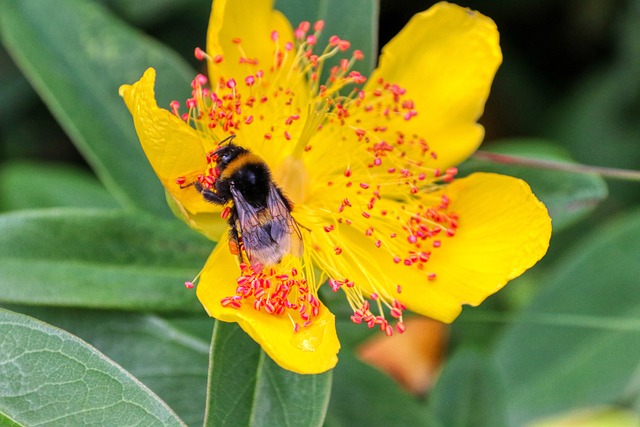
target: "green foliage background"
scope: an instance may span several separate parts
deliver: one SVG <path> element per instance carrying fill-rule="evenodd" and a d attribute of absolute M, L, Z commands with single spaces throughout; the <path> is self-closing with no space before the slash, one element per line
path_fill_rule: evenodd
<path fill-rule="evenodd" d="M 484 169 L 525 178 L 549 208 L 555 226 L 550 251 L 542 262 L 478 308 L 466 308 L 452 327 L 448 356 L 436 384 L 426 397 L 410 396 L 384 374 L 356 359 L 353 347 L 367 335 L 346 321 L 338 323 L 343 349 L 335 372 L 317 376 L 299 376 L 279 369 L 238 327 L 209 320 L 194 295 L 179 284 L 197 274 L 213 245 L 173 218 L 165 203 L 163 192 L 140 149 L 130 117 L 117 93 L 119 84 L 136 81 L 148 66 L 157 67 L 159 104 L 187 97 L 190 80 L 202 65 L 193 58 L 194 46 L 204 46 L 210 3 L 205 0 L 55 0 L 0 0 L 0 425 L 103 425 L 312 426 L 406 425 L 417 426 L 499 426 L 542 425 L 545 418 L 579 411 L 595 425 L 640 425 L 640 395 L 640 184 L 584 174 L 502 165 L 473 158 L 460 167 L 463 173 Z M 488 131 L 483 150 L 542 159 L 640 170 L 640 0 L 492 1 L 459 2 L 492 17 L 499 26 L 504 58 L 482 121 Z M 294 22 L 327 18 L 326 34 L 337 33 L 365 51 L 371 61 L 362 65 L 364 72 L 371 70 L 379 46 L 395 34 L 411 15 L 430 6 L 426 1 L 360 0 L 277 0 L 276 4 Z M 341 313 L 346 307 L 330 299 L 333 311 Z"/>

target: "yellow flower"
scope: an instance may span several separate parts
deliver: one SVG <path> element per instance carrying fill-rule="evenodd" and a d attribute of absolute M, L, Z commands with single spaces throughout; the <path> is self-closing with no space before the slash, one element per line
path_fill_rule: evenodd
<path fill-rule="evenodd" d="M 196 48 L 196 55 L 208 62 L 209 78 L 197 76 L 184 115 L 174 103 L 171 112 L 157 106 L 154 94 L 155 71 L 150 68 L 136 84 L 122 86 L 120 91 L 134 119 L 135 126 L 146 155 L 166 189 L 172 206 L 192 227 L 219 242 L 200 273 L 197 295 L 209 314 L 219 320 L 237 322 L 281 367 L 300 373 L 319 373 L 334 367 L 339 349 L 334 316 L 318 298 L 318 287 L 323 283 L 346 295 L 353 312 L 352 320 L 389 333 L 403 332 L 402 312 L 408 309 L 447 323 L 455 319 L 464 304 L 476 305 L 536 263 L 546 252 L 552 227 L 545 206 L 537 200 L 525 182 L 507 176 L 479 173 L 457 180 L 455 166 L 476 150 L 485 134 L 478 122 L 501 58 L 496 25 L 486 16 L 445 2 L 415 16 L 384 49 L 378 67 L 368 79 L 351 69 L 362 53 L 334 35 L 325 48 L 317 45 L 323 23 L 303 23 L 295 28 L 273 6 L 273 0 L 235 1 L 215 0 L 211 16 L 206 53 Z M 281 263 L 261 269 L 240 264 L 229 248 L 221 207 L 206 202 L 190 182 L 197 180 L 207 188 L 216 180 L 215 160 L 210 154 L 228 136 L 235 135 L 233 142 L 261 157 L 272 171 L 273 179 L 293 203 L 292 216 L 299 225 L 304 245 L 303 257 L 286 256 Z M 344 56 L 335 68 L 326 71 L 328 57 Z M 321 81 L 322 72 L 328 72 L 328 81 Z"/>

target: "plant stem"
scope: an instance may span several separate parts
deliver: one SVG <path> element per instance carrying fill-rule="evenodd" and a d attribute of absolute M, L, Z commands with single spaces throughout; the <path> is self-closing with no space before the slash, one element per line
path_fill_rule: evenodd
<path fill-rule="evenodd" d="M 588 174 L 596 174 L 608 178 L 633 181 L 640 181 L 640 171 L 605 167 L 594 166 L 546 160 L 482 151 L 478 151 L 472 156 L 477 160 L 495 163 L 514 165 L 542 169 L 554 170 L 577 173 Z"/>

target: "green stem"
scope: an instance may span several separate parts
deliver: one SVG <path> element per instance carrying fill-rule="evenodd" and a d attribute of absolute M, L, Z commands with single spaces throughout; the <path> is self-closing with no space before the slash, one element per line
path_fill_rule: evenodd
<path fill-rule="evenodd" d="M 495 163 L 514 165 L 542 169 L 554 170 L 577 173 L 588 174 L 597 174 L 607 178 L 634 181 L 640 181 L 640 171 L 614 168 L 602 167 L 538 159 L 483 151 L 478 151 L 472 156 L 477 160 Z"/>

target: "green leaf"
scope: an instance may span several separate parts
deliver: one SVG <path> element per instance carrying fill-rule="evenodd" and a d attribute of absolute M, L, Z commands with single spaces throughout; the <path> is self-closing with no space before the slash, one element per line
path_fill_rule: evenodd
<path fill-rule="evenodd" d="M 277 0 L 275 8 L 281 10 L 288 18 L 295 28 L 301 21 L 308 21 L 312 23 L 318 20 L 325 20 L 325 25 L 318 46 L 325 46 L 330 36 L 336 35 L 351 42 L 351 50 L 360 49 L 364 55 L 364 60 L 356 63 L 354 69 L 369 77 L 377 62 L 378 56 L 378 36 L 379 0 L 314 0 L 302 2 L 298 0 Z M 338 59 L 333 59 L 328 62 L 327 70 L 333 65 L 337 65 Z"/>
<path fill-rule="evenodd" d="M 452 427 L 485 426 L 498 427 L 507 425 L 506 396 L 506 391 L 491 360 L 479 352 L 465 349 L 456 353 L 446 364 L 429 396 L 429 407 L 444 425 Z"/>
<path fill-rule="evenodd" d="M 102 425 L 124 426 L 129 425 L 167 425 L 180 426 L 185 425 L 167 405 L 126 371 L 88 344 L 73 335 L 27 316 L 0 309 L 0 410 L 0 424 L 29 425 L 53 424 L 60 425 L 86 425 L 98 422 Z"/>
<path fill-rule="evenodd" d="M 552 218 L 554 232 L 573 224 L 592 212 L 608 195 L 607 185 L 600 176 L 569 172 L 550 170 L 545 170 L 522 166 L 492 163 L 472 158 L 460 167 L 461 173 L 466 174 L 477 171 L 495 172 L 520 178 L 526 181 L 531 187 L 534 193 L 547 207 Z M 573 162 L 565 151 L 547 141 L 535 139 L 512 139 L 482 147 L 484 151 L 538 159 L 572 163 Z"/>
<path fill-rule="evenodd" d="M 182 317 L 165 319 L 157 316 L 115 311 L 75 310 L 52 308 L 18 306 L 11 309 L 37 318 L 67 331 L 88 342 L 124 368 L 158 395 L 189 425 L 202 425 L 204 415 L 209 346 L 208 339 L 211 335 L 213 320 L 204 313 L 196 317 Z M 208 337 L 204 340 L 198 336 L 201 331 L 207 331 Z M 189 328 L 177 326 L 187 324 Z"/>
<path fill-rule="evenodd" d="M 362 362 L 343 349 L 340 354 L 340 360 L 335 370 L 333 389 L 327 417 L 326 427 L 393 426 L 439 426 L 441 425 L 426 406 L 417 401 L 415 397 L 400 389 L 396 383 L 381 372 Z"/>
<path fill-rule="evenodd" d="M 213 334 L 210 353 L 211 357 L 207 410 L 205 426 L 249 426 L 253 427 L 266 426 L 321 426 L 325 416 L 330 393 L 332 377 L 332 372 L 316 375 L 301 375 L 282 369 L 271 360 L 249 336 L 234 323 L 217 322 Z"/>
<path fill-rule="evenodd" d="M 196 276 L 214 245 L 176 220 L 166 221 L 150 216 L 111 210 L 53 209 L 36 211 L 24 211 L 0 216 L 0 235 L 4 236 L 0 250 L 0 301 L 19 304 L 111 308 L 131 310 L 179 310 L 202 311 L 194 292 L 184 288 L 183 282 Z"/>
<path fill-rule="evenodd" d="M 117 203 L 101 184 L 90 174 L 77 168 L 56 166 L 43 163 L 27 162 L 14 162 L 4 165 L 0 171 L 0 210 L 14 210 L 36 208 L 59 207 L 78 207 L 117 208 Z"/>
<path fill-rule="evenodd" d="M 141 208 L 151 212 L 171 215 L 165 204 L 162 187 L 145 158 L 134 130 L 132 119 L 118 93 L 119 85 L 137 81 L 148 66 L 158 69 L 157 90 L 161 105 L 168 105 L 171 99 L 184 99 L 190 90 L 189 82 L 194 73 L 188 65 L 172 51 L 120 22 L 98 3 L 79 0 L 59 0 L 54 2 L 35 0 L 1 0 L 0 5 L 0 34 L 6 48 L 108 189 L 123 206 Z"/>
<path fill-rule="evenodd" d="M 640 212 L 636 212 L 604 227 L 576 246 L 541 283 L 545 283 L 545 288 L 515 320 L 496 347 L 495 361 L 509 389 L 508 402 L 511 425 L 523 425 L 533 419 L 576 408 L 614 403 L 620 399 L 631 401 L 638 398 L 640 379 L 638 368 L 638 357 L 640 350 L 640 296 L 638 289 L 640 266 L 636 259 L 640 251 Z"/>

